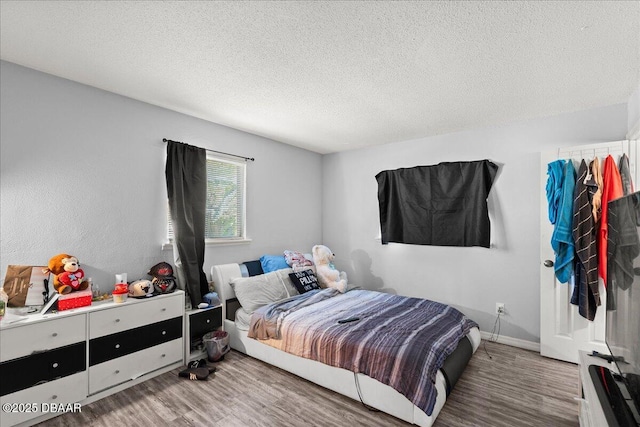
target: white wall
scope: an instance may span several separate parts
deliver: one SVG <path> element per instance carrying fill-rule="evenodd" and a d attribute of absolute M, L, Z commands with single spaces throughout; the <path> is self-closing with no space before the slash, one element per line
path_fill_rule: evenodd
<path fill-rule="evenodd" d="M 507 313 L 501 324 L 501 335 L 539 343 L 540 305 L 539 287 L 540 237 L 540 152 L 566 146 L 624 139 L 627 129 L 627 105 L 623 104 L 582 112 L 403 142 L 328 155 L 323 158 L 323 240 L 336 254 L 335 266 L 347 272 L 351 282 L 370 289 L 382 289 L 399 294 L 427 298 L 452 304 L 479 323 L 482 330 L 490 332 L 494 324 L 495 302 L 505 302 Z M 382 170 L 434 164 L 444 161 L 478 160 L 487 158 L 500 165 L 499 173 L 489 198 L 489 206 L 492 225 L 492 249 L 394 244 L 384 245 L 374 239 L 379 233 L 379 216 L 375 175 Z"/>
<path fill-rule="evenodd" d="M 165 137 L 213 149 L 257 158 L 248 165 L 248 231 L 251 244 L 207 248 L 206 265 L 254 259 L 265 253 L 280 253 L 283 249 L 310 250 L 312 245 L 323 241 L 337 253 L 336 266 L 348 272 L 351 281 L 370 289 L 379 289 L 451 303 L 480 323 L 482 329 L 489 332 L 493 326 L 495 302 L 505 302 L 508 315 L 502 323 L 502 335 L 539 342 L 539 152 L 565 146 L 624 139 L 628 126 L 628 105 L 618 105 L 587 111 L 323 156 L 5 62 L 0 62 L 0 276 L 9 264 L 41 265 L 58 252 L 69 252 L 79 257 L 86 272 L 106 291 L 110 290 L 115 272 L 128 272 L 130 278 L 146 277 L 147 268 L 161 260 L 173 261 L 172 251 L 160 249 L 165 236 L 166 190 L 164 181 Z M 489 199 L 493 248 L 453 248 L 392 244 L 384 246 L 374 239 L 379 233 L 376 174 L 381 170 L 451 161 L 489 158 L 502 166 Z"/>
<path fill-rule="evenodd" d="M 205 268 L 213 264 L 255 259 L 265 253 L 281 253 L 283 249 L 308 250 L 321 239 L 321 203 L 319 195 L 321 188 L 321 155 L 191 117 L 2 61 L 0 65 L 1 116 L 0 153 L 0 273 L 3 277 L 9 264 L 46 265 L 50 257 L 61 252 L 68 252 L 79 258 L 86 273 L 105 291 L 111 291 L 115 273 L 127 272 L 130 279 L 147 278 L 146 273 L 151 266 L 163 260 L 173 263 L 173 251 L 160 249 L 166 234 L 166 190 L 164 171 L 166 150 L 163 137 L 207 148 L 255 157 L 256 161 L 248 164 L 248 195 L 247 219 L 250 244 L 207 248 Z"/>
<path fill-rule="evenodd" d="M 632 139 L 636 139 L 640 138 L 640 83 L 635 91 L 629 96 L 627 111 L 628 109 L 628 131 L 627 138 Z"/>

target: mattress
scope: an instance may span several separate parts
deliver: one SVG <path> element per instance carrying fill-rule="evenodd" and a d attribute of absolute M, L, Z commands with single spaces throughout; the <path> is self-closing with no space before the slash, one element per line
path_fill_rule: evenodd
<path fill-rule="evenodd" d="M 248 331 L 250 325 L 251 315 L 245 311 L 241 307 L 235 311 L 235 317 L 234 321 L 237 328 L 243 331 Z"/>
<path fill-rule="evenodd" d="M 393 389 L 363 374 L 357 374 L 361 395 L 356 388 L 353 373 L 344 369 L 327 366 L 315 361 L 289 354 L 267 344 L 248 337 L 247 331 L 239 330 L 233 320 L 224 320 L 224 329 L 230 334 L 232 348 L 271 365 L 279 368 L 357 401 L 361 401 L 367 405 L 407 422 L 423 427 L 428 427 L 432 425 L 445 403 L 448 395 L 448 388 L 447 379 L 442 369 L 437 373 L 434 385 L 439 393 L 431 417 L 427 415 L 402 395 Z M 467 336 L 472 352 L 476 351 L 480 344 L 481 337 L 478 328 L 473 328 Z M 458 354 L 456 349 L 450 359 Z M 458 371 L 457 377 L 462 373 L 463 368 Z M 451 372 L 450 377 L 457 375 Z M 462 364 L 466 367 L 466 361 Z"/>
<path fill-rule="evenodd" d="M 282 341 L 281 350 L 330 365 L 365 374 L 396 389 L 429 415 L 436 400 L 436 391 L 432 384 L 438 370 L 471 328 L 478 325 L 453 307 L 433 301 L 361 289 L 355 289 L 342 293 L 334 288 L 313 290 L 260 307 L 252 314 L 249 336 L 257 339 L 276 338 Z"/>
<path fill-rule="evenodd" d="M 237 300 L 230 284 L 231 279 L 242 276 L 238 263 L 212 267 L 212 276 L 223 304 L 224 329 L 229 333 L 231 340 L 231 347 L 253 357 L 356 400 L 362 400 L 365 404 L 408 422 L 425 427 L 431 426 L 443 406 L 449 392 L 462 373 L 469 359 L 480 343 L 480 334 L 477 328 L 472 329 L 446 361 L 444 366 L 437 373 L 434 384 L 437 391 L 437 399 L 430 416 L 413 404 L 404 396 L 392 388 L 362 374 L 357 374 L 345 369 L 329 366 L 316 361 L 296 356 L 279 350 L 281 344 L 278 340 L 258 341 L 246 336 L 250 316 L 240 310 L 236 318 Z M 356 377 L 360 386 L 361 396 L 355 385 Z"/>

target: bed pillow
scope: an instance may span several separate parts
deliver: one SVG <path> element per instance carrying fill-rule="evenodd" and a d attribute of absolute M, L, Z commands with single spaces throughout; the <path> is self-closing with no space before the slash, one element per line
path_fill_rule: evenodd
<path fill-rule="evenodd" d="M 290 267 L 283 256 L 268 255 L 264 255 L 260 258 L 260 262 L 263 272 L 267 273 L 282 269 L 286 269 Z"/>
<path fill-rule="evenodd" d="M 284 286 L 289 296 L 294 296 L 299 294 L 299 292 L 288 275 L 297 270 L 289 268 L 287 269 L 283 269 L 272 272 L 277 275 L 281 282 Z"/>
<path fill-rule="evenodd" d="M 255 260 L 251 261 L 246 261 L 242 264 L 247 270 L 247 276 L 243 276 L 245 277 L 250 276 L 255 276 L 260 275 L 265 273 L 262 268 L 261 263 L 259 260 Z"/>
<path fill-rule="evenodd" d="M 311 291 L 311 290 L 320 289 L 317 278 L 313 272 L 309 269 L 295 272 L 289 274 L 290 279 L 300 294 Z"/>
<path fill-rule="evenodd" d="M 282 271 L 277 271 L 262 275 L 250 277 L 243 277 L 232 279 L 230 283 L 243 309 L 246 313 L 251 314 L 257 309 L 263 306 L 289 297 L 291 294 L 290 288 L 297 292 L 291 283 L 287 284 L 289 280 L 288 275 L 293 270 L 287 269 Z M 287 282 L 282 278 L 286 276 Z"/>

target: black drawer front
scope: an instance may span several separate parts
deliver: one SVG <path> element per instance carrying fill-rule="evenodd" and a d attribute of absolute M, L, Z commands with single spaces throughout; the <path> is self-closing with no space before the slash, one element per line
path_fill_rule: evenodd
<path fill-rule="evenodd" d="M 0 363 L 0 395 L 3 396 L 18 391 L 26 389 L 41 383 L 68 376 L 86 370 L 86 341 L 31 355 L 7 361 Z"/>
<path fill-rule="evenodd" d="M 218 307 L 216 308 L 208 309 L 198 313 L 190 315 L 189 320 L 190 329 L 189 334 L 191 340 L 201 339 L 204 334 L 213 331 L 222 326 L 222 307 Z"/>
<path fill-rule="evenodd" d="M 166 342 L 182 337 L 183 320 L 182 316 L 171 319 L 129 330 L 97 338 L 90 340 L 89 347 L 89 364 L 91 366 L 129 354 Z"/>

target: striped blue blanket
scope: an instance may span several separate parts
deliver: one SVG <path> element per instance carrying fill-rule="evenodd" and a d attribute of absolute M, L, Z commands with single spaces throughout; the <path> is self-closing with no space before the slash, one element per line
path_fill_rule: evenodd
<path fill-rule="evenodd" d="M 249 337 L 260 339 L 282 339 L 280 348 L 284 351 L 329 365 L 367 375 L 397 390 L 427 414 L 431 415 L 437 395 L 434 383 L 437 372 L 442 366 L 447 356 L 453 352 L 462 338 L 477 324 L 452 307 L 432 301 L 363 290 L 354 290 L 341 294 L 332 289 L 325 289 L 310 292 L 262 307 L 252 314 Z M 358 321 L 343 323 L 337 321 L 350 317 L 360 317 Z"/>

